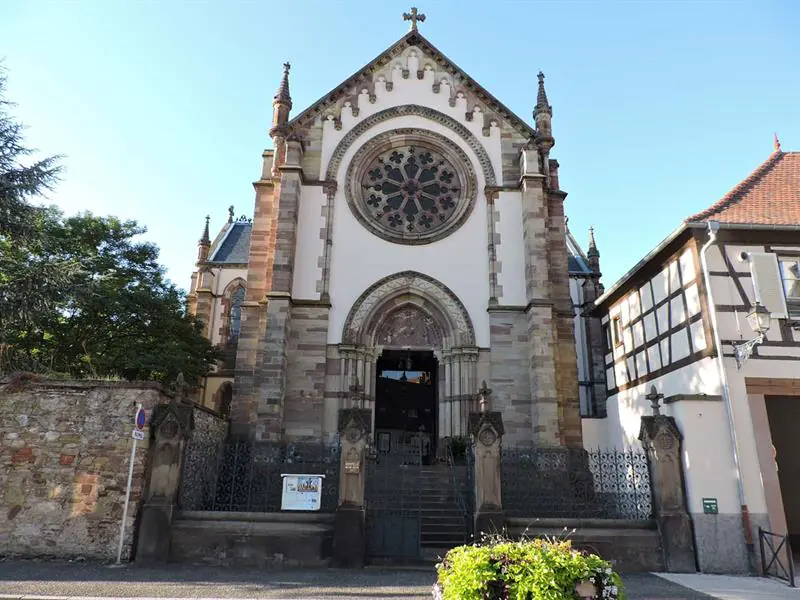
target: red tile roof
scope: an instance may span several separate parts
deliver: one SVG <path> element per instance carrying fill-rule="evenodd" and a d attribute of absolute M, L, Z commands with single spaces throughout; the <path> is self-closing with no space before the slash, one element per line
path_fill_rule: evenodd
<path fill-rule="evenodd" d="M 779 148 L 749 176 L 736 186 L 721 199 L 710 207 L 686 219 L 688 223 L 714 220 L 725 223 L 771 225 L 800 225 L 800 152 L 783 152 Z"/>

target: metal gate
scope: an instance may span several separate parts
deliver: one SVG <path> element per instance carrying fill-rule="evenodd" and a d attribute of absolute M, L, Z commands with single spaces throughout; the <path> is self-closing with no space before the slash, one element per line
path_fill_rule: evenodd
<path fill-rule="evenodd" d="M 448 549 L 469 541 L 471 516 L 466 497 L 469 489 L 468 465 L 454 466 L 451 460 L 427 461 L 421 445 L 412 443 L 379 453 L 367 464 L 365 488 L 367 555 L 371 563 L 405 563 L 435 560 Z"/>
<path fill-rule="evenodd" d="M 759 543 L 761 559 L 762 575 L 766 577 L 773 577 L 787 582 L 791 587 L 795 587 L 794 558 L 791 549 L 788 535 L 782 535 L 767 531 L 759 527 Z"/>

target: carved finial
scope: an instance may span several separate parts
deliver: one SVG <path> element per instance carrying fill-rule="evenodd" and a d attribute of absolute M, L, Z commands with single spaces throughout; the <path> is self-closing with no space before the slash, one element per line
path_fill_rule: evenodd
<path fill-rule="evenodd" d="M 485 380 L 483 380 L 481 387 L 478 391 L 479 397 L 479 408 L 480 412 L 488 412 L 490 409 L 490 401 L 492 390 L 488 388 Z"/>
<path fill-rule="evenodd" d="M 544 84 L 545 74 L 541 71 L 537 74 L 538 84 L 537 101 L 534 113 L 535 116 L 540 113 L 545 112 L 549 114 L 552 112 L 550 105 L 549 105 Z"/>
<path fill-rule="evenodd" d="M 569 217 L 566 217 L 565 215 L 565 228 L 566 232 L 569 232 Z"/>
<path fill-rule="evenodd" d="M 291 66 L 289 62 L 283 63 L 283 73 L 279 87 L 273 100 L 288 103 L 291 109 L 291 100 L 289 86 L 289 73 Z"/>
<path fill-rule="evenodd" d="M 228 207 L 228 212 L 229 216 L 228 219 L 228 223 L 233 223 L 234 219 L 234 206 L 232 205 Z"/>
<path fill-rule="evenodd" d="M 589 226 L 589 245 L 587 253 L 587 257 L 599 257 L 599 251 L 596 244 L 595 236 L 593 227 Z"/>
<path fill-rule="evenodd" d="M 410 13 L 403 13 L 403 17 L 404 21 L 410 21 L 411 23 L 409 31 L 417 31 L 417 22 L 424 22 L 426 17 L 423 13 L 418 13 L 417 7 L 413 7 L 410 9 Z"/>
<path fill-rule="evenodd" d="M 777 133 L 775 133 L 774 136 L 774 151 L 777 152 L 781 152 L 781 144 Z"/>
<path fill-rule="evenodd" d="M 209 229 L 210 215 L 205 216 L 205 224 L 201 238 L 199 241 L 199 244 L 207 246 L 210 245 L 210 233 Z"/>
<path fill-rule="evenodd" d="M 655 386 L 652 385 L 650 391 L 645 397 L 646 399 L 650 400 L 653 413 L 653 416 L 660 416 L 660 400 L 664 398 L 663 394 L 659 393 Z"/>

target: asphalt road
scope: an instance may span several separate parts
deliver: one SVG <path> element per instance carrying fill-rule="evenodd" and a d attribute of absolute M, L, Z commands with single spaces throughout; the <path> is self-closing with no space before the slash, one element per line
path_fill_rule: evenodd
<path fill-rule="evenodd" d="M 92 563 L 74 563 L 35 561 L 0 561 L 0 599 L 19 599 L 32 596 L 115 598 L 222 598 L 306 599 L 356 599 L 405 600 L 431 598 L 431 588 L 435 578 L 431 569 L 368 569 L 360 570 L 317 569 L 240 569 L 179 565 L 169 565 L 161 567 L 142 567 L 131 565 L 116 567 Z M 631 574 L 623 577 L 629 600 L 711 600 L 710 596 L 693 591 L 650 574 Z"/>

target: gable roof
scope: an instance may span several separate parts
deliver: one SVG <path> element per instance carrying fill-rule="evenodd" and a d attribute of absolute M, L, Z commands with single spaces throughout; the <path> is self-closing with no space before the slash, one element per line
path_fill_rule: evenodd
<path fill-rule="evenodd" d="M 689 230 L 705 227 L 706 222 L 717 221 L 723 226 L 740 229 L 787 228 L 791 229 L 800 227 L 800 152 L 782 152 L 778 146 L 769 158 L 719 200 L 706 209 L 687 218 L 665 239 L 611 286 L 595 301 L 595 306 L 599 307 L 622 292 L 629 281 L 643 268 L 669 246 L 688 234 Z"/>
<path fill-rule="evenodd" d="M 706 222 L 712 220 L 727 223 L 762 225 L 800 225 L 800 152 L 783 152 L 777 149 L 767 160 L 758 167 L 745 179 L 731 190 L 721 199 L 707 209 L 687 218 L 687 223 Z"/>
<path fill-rule="evenodd" d="M 227 223 L 213 243 L 209 251 L 209 263 L 218 265 L 223 264 L 248 264 L 249 256 L 250 237 L 252 225 L 249 221 L 239 220 L 231 223 Z"/>
<path fill-rule="evenodd" d="M 588 258 L 568 228 L 566 230 L 566 236 L 568 255 L 568 271 L 572 274 L 588 274 L 593 273 L 592 269 L 589 267 Z"/>
<path fill-rule="evenodd" d="M 420 48 L 451 74 L 458 74 L 464 79 L 463 84 L 493 111 L 505 119 L 518 131 L 525 136 L 533 137 L 536 131 L 522 119 L 514 113 L 441 52 L 417 30 L 412 30 L 339 85 L 288 122 L 289 131 L 294 131 L 316 117 L 339 99 L 352 93 L 352 89 L 357 84 L 368 79 L 375 70 L 385 65 L 407 48 L 413 46 Z"/>

